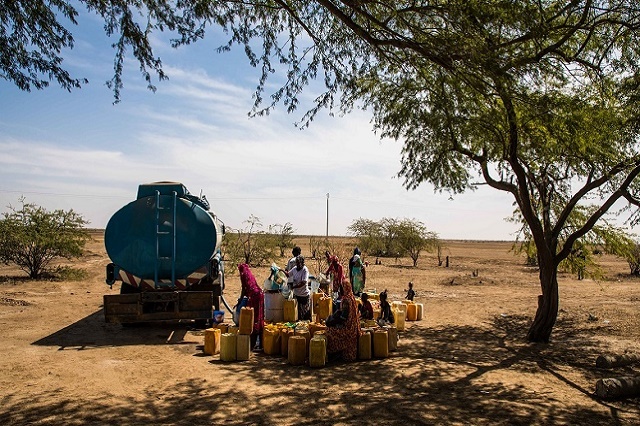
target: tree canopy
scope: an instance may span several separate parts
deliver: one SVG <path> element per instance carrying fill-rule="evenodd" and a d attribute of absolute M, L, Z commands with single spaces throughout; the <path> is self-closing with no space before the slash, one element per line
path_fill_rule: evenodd
<path fill-rule="evenodd" d="M 281 102 L 291 112 L 299 106 L 298 96 L 313 78 L 323 79 L 326 89 L 304 117 L 307 124 L 321 107 L 348 111 L 356 106 L 371 109 L 378 134 L 403 141 L 402 164 L 399 174 L 408 190 L 430 182 L 438 190 L 457 194 L 483 184 L 512 195 L 536 246 L 541 288 L 536 316 L 527 336 L 530 341 L 548 342 L 558 311 L 557 266 L 570 255 L 575 244 L 620 200 L 626 200 L 633 222 L 637 222 L 639 157 L 638 150 L 640 4 L 635 0 L 531 0 L 513 1 L 445 0 L 441 1 L 269 0 L 228 1 L 82 0 L 87 9 L 104 17 L 106 34 L 116 35 L 113 88 L 117 100 L 122 86 L 120 76 L 127 47 L 138 60 L 143 77 L 151 84 L 152 73 L 164 79 L 161 61 L 154 56 L 150 38 L 155 30 L 175 33 L 174 46 L 200 40 L 211 26 L 223 28 L 230 40 L 218 50 L 226 50 L 237 44 L 244 48 L 250 63 L 262 71 L 256 95 L 255 112 L 259 113 Z M 58 68 L 60 48 L 71 46 L 73 39 L 57 24 L 42 36 L 18 19 L 54 7 L 72 21 L 76 13 L 67 1 L 48 1 L 14 1 L 16 14 L 6 15 L 0 41 L 12 32 L 32 40 L 31 47 L 50 56 L 53 71 Z M 49 70 L 37 61 L 24 61 L 20 49 L 2 49 L 2 77 L 18 83 L 16 68 L 31 76 Z M 595 200 L 599 204 L 580 224 L 568 224 L 574 210 Z M 280 88 L 264 99 L 267 78 L 274 77 Z M 45 14 L 47 20 L 57 23 L 57 15 Z M 62 87 L 73 87 L 63 78 Z M 39 36 L 49 40 L 38 44 Z"/>
<path fill-rule="evenodd" d="M 50 271 L 53 262 L 62 258 L 71 259 L 76 258 L 82 255 L 82 251 L 89 236 L 84 227 L 88 222 L 80 215 L 72 210 L 65 211 L 61 210 L 50 211 L 30 203 L 23 203 L 20 209 L 10 206 L 10 211 L 3 214 L 3 218 L 0 222 L 0 261 L 9 264 L 15 264 L 33 279 L 37 279 L 45 272 Z"/>
<path fill-rule="evenodd" d="M 438 234 L 427 230 L 425 224 L 415 219 L 382 218 L 378 221 L 362 218 L 353 221 L 347 231 L 358 239 L 358 246 L 370 256 L 394 257 L 409 256 L 412 260 L 415 268 L 422 251 L 430 251 L 436 248 L 439 243 Z"/>

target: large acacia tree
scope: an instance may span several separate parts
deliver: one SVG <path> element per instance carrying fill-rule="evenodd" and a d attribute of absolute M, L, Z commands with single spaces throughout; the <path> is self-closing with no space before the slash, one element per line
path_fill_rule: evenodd
<path fill-rule="evenodd" d="M 404 144 L 400 174 L 409 190 L 429 181 L 438 190 L 462 193 L 480 182 L 512 195 L 536 246 L 541 288 L 536 315 L 527 336 L 531 342 L 548 342 L 558 313 L 558 264 L 570 254 L 574 243 L 586 234 L 618 200 L 625 199 L 630 207 L 636 206 L 640 160 L 637 143 L 638 89 L 640 74 L 638 70 L 640 6 L 636 0 L 499 0 L 381 1 L 351 0 L 248 0 L 243 2 L 199 0 L 80 0 L 88 9 L 104 16 L 106 33 L 116 36 L 113 87 L 116 97 L 120 95 L 123 59 L 129 46 L 151 88 L 152 75 L 164 79 L 160 59 L 154 56 L 149 36 L 154 31 L 174 31 L 176 45 L 198 41 L 210 26 L 221 26 L 230 36 L 222 51 L 238 44 L 244 48 L 251 64 L 262 69 L 256 99 L 256 113 L 281 102 L 291 111 L 298 107 L 298 95 L 313 78 L 323 79 L 326 87 L 306 116 L 307 123 L 321 107 L 350 109 L 356 105 L 371 108 L 379 134 L 401 140 Z M 14 42 L 4 23 L 0 41 L 11 48 L 2 50 L 0 74 L 24 88 L 48 69 L 67 89 L 83 82 L 61 73 L 60 49 L 73 43 L 66 29 L 50 24 L 44 37 L 33 21 L 53 6 L 62 14 L 45 17 L 50 21 L 61 15 L 73 19 L 75 11 L 64 1 L 3 1 L 0 16 L 33 44 Z M 568 226 L 568 217 L 587 200 L 600 204 L 581 224 Z M 267 78 L 274 75 L 281 88 L 264 99 Z M 38 56 L 24 54 L 24 48 L 43 49 L 51 61 L 38 61 Z M 17 20 L 26 13 L 30 19 Z"/>

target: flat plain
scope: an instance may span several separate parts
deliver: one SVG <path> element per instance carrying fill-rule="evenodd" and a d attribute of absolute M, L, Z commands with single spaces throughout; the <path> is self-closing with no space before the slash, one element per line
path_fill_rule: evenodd
<path fill-rule="evenodd" d="M 597 355 L 640 353 L 640 279 L 630 277 L 626 261 L 609 256 L 598 258 L 605 274 L 601 279 L 578 280 L 572 274 L 559 273 L 560 311 L 550 344 L 530 344 L 524 339 L 535 312 L 540 287 L 537 268 L 525 266 L 523 259 L 510 251 L 511 242 L 446 241 L 442 257 L 449 256 L 449 266 L 439 265 L 434 253 L 425 253 L 414 268 L 409 258 L 382 258 L 379 266 L 368 256 L 367 287 L 380 291 L 387 289 L 392 300 L 403 300 L 409 280 L 414 282 L 418 302 L 424 304 L 424 319 L 408 323 L 400 338 L 398 350 L 386 358 L 347 363 L 335 361 L 320 369 L 289 365 L 285 358 L 254 353 L 249 361 L 226 363 L 202 353 L 204 331 L 189 323 L 145 324 L 133 327 L 105 323 L 102 308 L 103 295 L 120 291 L 104 284 L 104 266 L 109 262 L 100 232 L 96 232 L 83 257 L 69 265 L 88 271 L 90 278 L 80 281 L 28 281 L 15 267 L 0 266 L 0 402 L 0 425 L 44 424 L 77 425 L 94 424 L 259 424 L 336 425 L 345 424 L 392 424 L 519 425 L 542 424 L 601 425 L 640 424 L 640 397 L 603 401 L 594 394 L 597 379 L 640 374 L 640 364 L 606 370 L 595 368 Z M 227 263 L 225 298 L 231 305 L 238 298 L 240 283 L 235 267 Z M 310 257 L 308 238 L 298 238 L 312 273 L 319 273 L 326 265 Z M 252 270 L 260 284 L 268 275 L 268 265 Z M 347 254 L 353 247 L 353 241 L 336 239 Z M 283 266 L 286 257 L 273 260 Z"/>

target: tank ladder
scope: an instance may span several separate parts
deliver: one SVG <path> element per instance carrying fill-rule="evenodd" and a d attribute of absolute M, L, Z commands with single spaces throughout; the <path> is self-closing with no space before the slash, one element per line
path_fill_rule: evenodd
<path fill-rule="evenodd" d="M 156 253 L 154 279 L 155 287 L 174 287 L 176 279 L 176 262 L 175 258 L 176 250 L 176 230 L 177 208 L 177 192 L 172 191 L 172 205 L 169 207 L 165 206 L 161 206 L 160 200 L 161 200 L 160 192 L 156 190 Z M 171 261 L 171 283 L 168 285 L 159 281 L 159 272 L 161 265 L 168 261 Z M 162 251 L 161 247 L 167 247 L 161 243 L 161 239 L 172 238 L 170 243 L 171 249 L 169 254 L 166 250 Z M 166 216 L 160 213 L 164 210 L 170 210 L 172 214 L 172 219 L 170 225 L 166 220 Z"/>

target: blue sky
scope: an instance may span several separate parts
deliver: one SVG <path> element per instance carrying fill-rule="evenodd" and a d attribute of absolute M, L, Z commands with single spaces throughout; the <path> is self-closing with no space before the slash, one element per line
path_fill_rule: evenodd
<path fill-rule="evenodd" d="M 291 115 L 280 105 L 267 116 L 249 118 L 259 71 L 251 67 L 240 49 L 219 55 L 214 49 L 224 40 L 212 32 L 204 42 L 173 50 L 164 39 L 155 38 L 156 55 L 161 56 L 169 81 L 157 82 L 157 93 L 150 92 L 131 57 L 125 66 L 125 83 L 120 104 L 113 105 L 113 94 L 104 83 L 112 77 L 114 51 L 98 17 L 81 15 L 78 26 L 70 26 L 76 42 L 74 49 L 64 53 L 64 66 L 76 77 L 87 77 L 90 83 L 70 93 L 53 84 L 43 91 L 22 92 L 10 83 L 0 79 L 0 211 L 6 211 L 8 204 L 17 205 L 19 197 L 50 209 L 74 209 L 90 221 L 90 227 L 103 228 L 113 213 L 135 198 L 138 184 L 161 180 L 181 181 L 194 194 L 204 193 L 220 218 L 231 228 L 242 228 L 251 214 L 258 217 L 264 225 L 291 223 L 298 234 L 325 235 L 327 223 L 327 192 L 329 196 L 328 226 L 330 235 L 345 235 L 349 225 L 359 217 L 377 220 L 385 217 L 418 219 L 444 239 L 511 240 L 516 226 L 503 220 L 513 212 L 512 197 L 485 187 L 450 199 L 449 194 L 434 193 L 432 186 L 424 185 L 414 192 L 403 189 L 401 180 L 394 177 L 400 168 L 401 141 L 381 140 L 372 130 L 370 112 L 356 111 L 344 117 L 330 117 L 327 111 L 321 112 L 308 129 L 301 130 L 295 127 L 318 91 L 312 88 L 303 94 L 303 106 Z"/>

